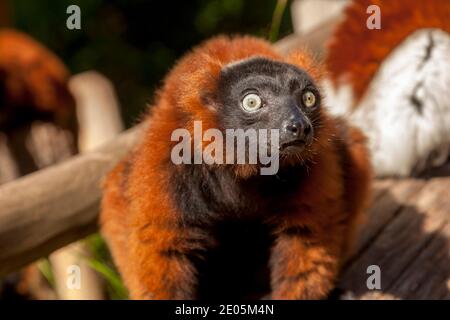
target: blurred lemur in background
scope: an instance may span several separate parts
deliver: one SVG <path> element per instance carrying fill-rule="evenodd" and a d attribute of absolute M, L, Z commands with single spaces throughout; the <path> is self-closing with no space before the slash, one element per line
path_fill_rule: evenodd
<path fill-rule="evenodd" d="M 76 144 L 78 129 L 76 115 L 75 100 L 69 90 L 68 84 L 70 73 L 62 61 L 46 47 L 26 34 L 12 29 L 0 28 L 0 185 L 70 157 L 77 152 Z M 0 299 L 16 298 L 48 299 L 55 296 L 35 265 L 31 265 L 19 273 L 14 273 L 0 280 Z"/>
<path fill-rule="evenodd" d="M 48 49 L 38 42 L 27 35 L 18 31 L 4 28 L 0 30 L 0 133 L 6 137 L 7 144 L 18 167 L 18 175 L 25 175 L 45 166 L 50 165 L 60 159 L 69 157 L 77 152 L 76 141 L 78 129 L 76 115 L 75 100 L 68 88 L 70 73 L 62 61 Z M 0 184 L 2 181 L 2 173 L 0 173 Z M 50 124 L 45 127 L 41 124 Z M 56 145 L 50 145 L 51 141 Z M 71 137 L 62 137 L 64 135 Z M 34 135 L 37 131 L 38 135 Z"/>
<path fill-rule="evenodd" d="M 329 46 L 326 64 L 329 72 L 329 79 L 324 82 L 325 93 L 329 101 L 327 105 L 334 114 L 344 115 L 365 132 L 368 137 L 374 170 L 377 176 L 402 176 L 415 175 L 447 161 L 450 151 L 450 2 L 446 0 L 413 1 L 409 0 L 384 1 L 380 0 L 353 0 L 346 9 L 343 20 L 337 28 Z M 380 9 L 381 29 L 369 30 L 366 26 L 367 8 L 372 5 L 378 5 Z"/>

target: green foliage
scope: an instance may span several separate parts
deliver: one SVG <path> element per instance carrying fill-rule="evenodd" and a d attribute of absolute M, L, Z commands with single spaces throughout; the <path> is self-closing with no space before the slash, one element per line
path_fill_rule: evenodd
<path fill-rule="evenodd" d="M 92 257 L 84 257 L 88 265 L 94 270 L 101 275 L 106 284 L 108 296 L 110 299 L 117 300 L 121 300 L 128 299 L 128 293 L 117 270 L 114 266 L 113 262 L 106 244 L 101 235 L 97 233 L 90 236 L 86 241 L 92 253 Z"/>
<path fill-rule="evenodd" d="M 48 283 L 49 285 L 53 287 L 55 285 L 54 276 L 51 264 L 48 258 L 42 258 L 37 262 L 37 266 L 40 272 L 44 277 Z"/>
<path fill-rule="evenodd" d="M 280 29 L 281 22 L 287 5 L 288 0 L 277 0 L 277 3 L 273 14 L 272 23 L 269 34 L 269 39 L 272 43 L 279 39 L 278 38 Z"/>

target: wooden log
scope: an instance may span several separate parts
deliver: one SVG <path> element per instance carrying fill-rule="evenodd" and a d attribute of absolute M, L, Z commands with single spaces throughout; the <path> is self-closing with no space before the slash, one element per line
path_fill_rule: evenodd
<path fill-rule="evenodd" d="M 10 151 L 8 147 L 7 136 L 0 132 L 0 185 L 15 180 L 19 175 L 19 171 Z"/>
<path fill-rule="evenodd" d="M 401 276 L 395 279 L 389 291 L 396 295 L 405 299 L 416 299 L 420 300 L 424 299 L 443 300 L 450 300 L 450 223 L 446 223 L 443 227 L 433 232 L 431 241 L 421 250 L 419 255 L 412 262 L 407 269 L 402 272 Z M 447 209 L 450 205 L 447 202 Z"/>
<path fill-rule="evenodd" d="M 336 16 L 343 16 L 343 11 L 350 1 L 348 0 L 342 0 L 338 1 L 334 0 L 294 0 L 291 5 L 291 10 L 292 22 L 295 34 L 306 34 L 312 31 L 319 25 L 325 21 Z"/>
<path fill-rule="evenodd" d="M 389 191 L 386 196 L 392 198 L 392 202 L 397 202 L 397 212 L 380 233 L 344 272 L 340 285 L 344 290 L 350 290 L 357 299 L 398 299 L 443 297 L 448 293 L 447 283 L 449 275 L 450 255 L 448 230 L 450 201 L 448 194 L 450 187 L 450 177 L 429 179 L 424 186 L 418 187 L 416 179 L 409 179 L 410 188 L 406 187 L 402 193 L 407 198 L 401 199 Z M 372 291 L 367 288 L 366 281 L 368 277 L 367 268 L 370 264 L 380 266 L 381 274 L 381 291 Z M 433 277 L 429 275 L 431 271 L 435 273 Z M 401 185 L 401 180 L 394 187 Z M 371 228 L 370 222 L 366 228 Z"/>
<path fill-rule="evenodd" d="M 294 49 L 299 48 L 304 48 L 311 52 L 316 59 L 320 61 L 326 56 L 326 45 L 334 29 L 340 21 L 340 17 L 334 17 L 333 19 L 327 20 L 319 26 L 307 34 L 303 35 L 298 35 L 294 34 L 286 37 L 277 42 L 276 46 L 279 51 L 283 53 L 288 53 Z"/>
<path fill-rule="evenodd" d="M 391 183 L 380 192 L 379 196 L 374 198 L 372 205 L 367 212 L 365 223 L 361 231 L 357 247 L 355 251 L 356 255 L 364 249 L 381 231 L 393 218 L 400 210 L 401 206 L 405 204 L 424 186 L 425 182 L 421 180 L 411 179 L 406 179 L 395 182 L 391 181 Z M 378 181 L 375 186 L 379 185 Z"/>
<path fill-rule="evenodd" d="M 79 131 L 78 148 L 80 152 L 90 151 L 115 138 L 118 134 L 124 130 L 124 126 L 122 122 L 119 103 L 113 84 L 106 77 L 99 73 L 94 71 L 88 71 L 83 73 L 75 75 L 70 79 L 69 86 L 71 92 L 75 98 L 77 108 L 77 115 L 79 126 Z"/>

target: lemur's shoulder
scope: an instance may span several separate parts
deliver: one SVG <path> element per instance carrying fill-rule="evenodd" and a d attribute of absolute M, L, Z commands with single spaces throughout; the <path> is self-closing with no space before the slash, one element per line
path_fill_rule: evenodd
<path fill-rule="evenodd" d="M 372 178 L 372 174 L 370 158 L 370 154 L 366 144 L 367 140 L 363 132 L 358 128 L 350 124 L 344 118 L 338 117 L 334 119 L 337 136 L 334 140 L 337 148 L 337 152 L 340 160 L 342 173 L 344 178 L 347 202 L 349 204 L 356 209 L 368 205 L 365 202 L 368 196 L 370 182 Z"/>
<path fill-rule="evenodd" d="M 129 212 L 126 197 L 126 190 L 129 172 L 131 164 L 127 158 L 119 163 L 113 168 L 105 178 L 103 184 L 103 196 L 101 205 L 102 211 L 100 218 L 100 224 L 102 232 L 108 243 L 117 249 L 112 252 L 115 261 L 120 269 L 123 270 L 127 267 L 125 261 L 128 261 L 127 254 L 128 250 L 127 245 L 127 241 L 129 232 L 128 217 Z"/>

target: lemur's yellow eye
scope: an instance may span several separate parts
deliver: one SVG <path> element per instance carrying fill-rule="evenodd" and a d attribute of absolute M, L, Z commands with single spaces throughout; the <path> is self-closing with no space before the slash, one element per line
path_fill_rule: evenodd
<path fill-rule="evenodd" d="M 242 106 L 245 111 L 249 112 L 253 112 L 257 110 L 262 106 L 262 102 L 260 97 L 257 94 L 251 93 L 245 96 L 242 101 Z"/>
<path fill-rule="evenodd" d="M 303 94 L 302 98 L 303 102 L 304 105 L 309 108 L 314 106 L 316 102 L 316 97 L 314 93 L 310 91 L 305 91 Z"/>

